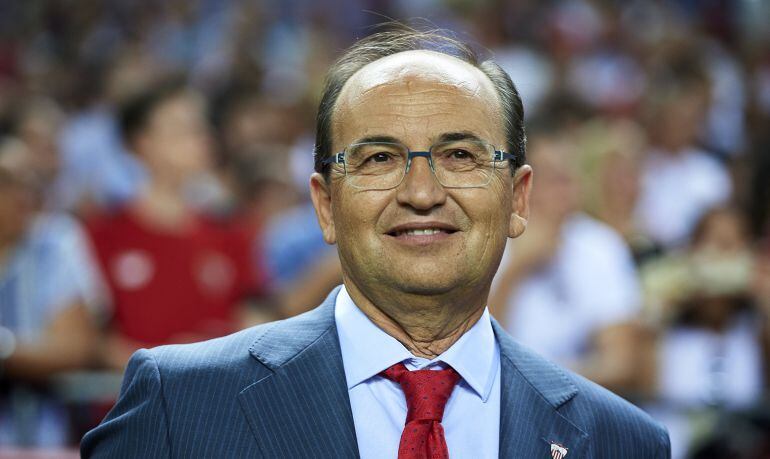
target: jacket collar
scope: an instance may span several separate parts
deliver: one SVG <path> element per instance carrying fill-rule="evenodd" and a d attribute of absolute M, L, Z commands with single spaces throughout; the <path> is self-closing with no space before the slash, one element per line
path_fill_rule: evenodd
<path fill-rule="evenodd" d="M 334 316 L 334 309 L 337 295 L 341 287 L 337 287 L 331 292 L 320 306 L 312 310 L 292 318 L 275 322 L 268 324 L 262 329 L 249 349 L 250 354 L 256 359 L 272 370 L 277 370 L 313 344 L 322 336 L 332 331 L 336 332 Z"/>
<path fill-rule="evenodd" d="M 588 457 L 589 435 L 560 412 L 560 408 L 578 394 L 578 388 L 562 369 L 519 344 L 493 319 L 493 328 L 501 349 L 501 390 L 500 457 L 519 457 L 546 458 L 551 457 L 551 444 L 556 444 L 566 448 L 571 457 Z"/>
<path fill-rule="evenodd" d="M 293 318 L 269 324 L 261 328 L 249 351 L 252 356 L 270 370 L 263 378 L 245 388 L 239 396 L 244 412 L 266 457 L 358 457 L 355 431 L 334 317 L 334 308 L 339 286 L 326 299 L 318 308 Z M 515 342 L 493 318 L 493 328 L 501 350 L 501 394 L 500 457 L 550 457 L 550 443 L 566 446 L 571 457 L 585 457 L 590 436 L 558 410 L 578 394 L 578 389 L 564 371 Z"/>
<path fill-rule="evenodd" d="M 267 368 L 266 375 L 241 391 L 239 401 L 264 457 L 317 457 L 358 458 L 358 451 L 352 414 L 334 319 L 335 289 L 320 307 L 294 318 L 269 324 L 262 328 L 249 350 L 250 354 Z"/>

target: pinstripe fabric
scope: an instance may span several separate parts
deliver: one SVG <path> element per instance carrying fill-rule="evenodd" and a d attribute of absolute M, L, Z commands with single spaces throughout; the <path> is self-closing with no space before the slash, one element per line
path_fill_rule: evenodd
<path fill-rule="evenodd" d="M 258 439 L 262 440 L 261 449 L 266 457 L 320 457 L 353 458 L 358 457 L 357 446 L 352 415 L 336 332 L 333 326 L 325 331 L 309 346 L 276 369 L 274 374 L 245 389 L 239 396 L 243 409 Z"/>
<path fill-rule="evenodd" d="M 129 363 L 119 401 L 100 426 L 86 434 L 81 445 L 82 457 L 137 458 L 171 457 L 190 458 L 358 458 L 355 433 L 334 319 L 335 290 L 318 309 L 291 319 L 255 327 L 224 338 L 188 345 L 168 346 L 136 352 Z M 550 442 L 557 442 L 568 448 L 568 458 L 669 458 L 668 438 L 664 430 L 631 405 L 590 382 L 554 366 L 517 344 L 493 321 L 495 332 L 501 347 L 502 390 L 501 405 L 500 458 L 550 458 Z"/>
<path fill-rule="evenodd" d="M 500 458 L 550 458 L 550 443 L 557 443 L 569 449 L 566 458 L 617 459 L 670 459 L 670 447 L 668 435 L 665 429 L 636 407 L 592 382 L 560 368 L 517 343 L 493 319 L 493 327 L 501 349 L 501 370 L 502 374 Z"/>

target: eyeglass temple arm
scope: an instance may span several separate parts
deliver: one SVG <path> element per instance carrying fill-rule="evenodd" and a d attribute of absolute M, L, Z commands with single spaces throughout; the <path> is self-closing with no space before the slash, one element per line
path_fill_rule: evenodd
<path fill-rule="evenodd" d="M 326 158 L 322 159 L 321 163 L 324 165 L 328 165 L 330 164 L 337 163 L 339 164 L 344 163 L 344 158 L 345 152 L 341 152 Z"/>

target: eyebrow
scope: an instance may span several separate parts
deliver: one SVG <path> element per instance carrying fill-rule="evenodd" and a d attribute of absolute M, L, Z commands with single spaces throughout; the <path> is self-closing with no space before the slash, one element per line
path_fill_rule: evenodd
<path fill-rule="evenodd" d="M 395 137 L 391 136 L 383 135 L 375 135 L 373 136 L 369 136 L 361 138 L 352 143 L 354 144 L 365 143 L 403 143 Z"/>
<path fill-rule="evenodd" d="M 481 141 L 482 139 L 475 134 L 469 131 L 463 131 L 459 132 L 455 132 L 445 133 L 440 135 L 437 140 L 439 142 L 446 142 L 468 140 Z"/>
<path fill-rule="evenodd" d="M 435 142 L 447 142 L 467 140 L 481 141 L 482 139 L 475 134 L 469 131 L 460 131 L 458 132 L 449 132 L 440 134 L 437 138 Z M 395 137 L 387 135 L 374 135 L 361 138 L 355 141 L 354 144 L 363 143 L 397 143 L 404 144 L 401 140 Z"/>

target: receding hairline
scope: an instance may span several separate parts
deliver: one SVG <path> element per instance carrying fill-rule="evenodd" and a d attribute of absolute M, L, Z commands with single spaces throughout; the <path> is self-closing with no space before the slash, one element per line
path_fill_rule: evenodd
<path fill-rule="evenodd" d="M 365 64 L 350 75 L 342 86 L 335 100 L 331 113 L 331 123 L 333 127 L 337 122 L 339 102 L 346 97 L 352 83 L 354 84 L 363 75 L 378 65 L 386 65 L 391 61 L 404 58 L 404 55 L 427 55 L 433 59 L 438 59 L 452 63 L 467 70 L 469 75 L 474 75 L 481 84 L 481 86 L 495 102 L 494 110 L 498 116 L 503 117 L 502 101 L 495 84 L 483 70 L 469 62 L 449 54 L 431 50 L 417 49 L 419 50 L 407 50 L 385 56 Z M 430 79 L 431 74 L 436 76 L 440 73 L 435 71 L 441 67 L 432 67 L 433 73 L 414 73 L 415 77 L 426 80 Z M 372 89 L 394 81 L 395 75 L 389 75 L 368 89 Z M 504 138 L 506 129 L 501 121 L 500 129 Z M 408 66 L 408 61 L 399 65 L 403 68 Z M 332 129 L 332 139 L 336 135 Z M 399 64 L 393 67 L 398 68 Z M 476 97 L 480 97 L 477 92 Z"/>
<path fill-rule="evenodd" d="M 524 113 L 521 99 L 514 84 L 504 69 L 492 59 L 483 59 L 467 44 L 455 39 L 448 30 L 416 30 L 406 26 L 398 25 L 395 30 L 380 32 L 361 39 L 349 48 L 334 63 L 327 74 L 316 118 L 316 140 L 314 148 L 314 169 L 328 178 L 330 168 L 327 159 L 333 154 L 335 129 L 341 126 L 335 120 L 336 105 L 343 87 L 353 75 L 364 67 L 389 56 L 409 51 L 433 51 L 439 54 L 454 57 L 478 69 L 492 82 L 498 103 L 494 104 L 491 99 L 487 103 L 491 110 L 497 104 L 505 136 L 505 145 L 507 150 L 514 155 L 514 160 L 509 163 L 512 172 L 526 162 L 526 137 L 523 123 Z"/>

